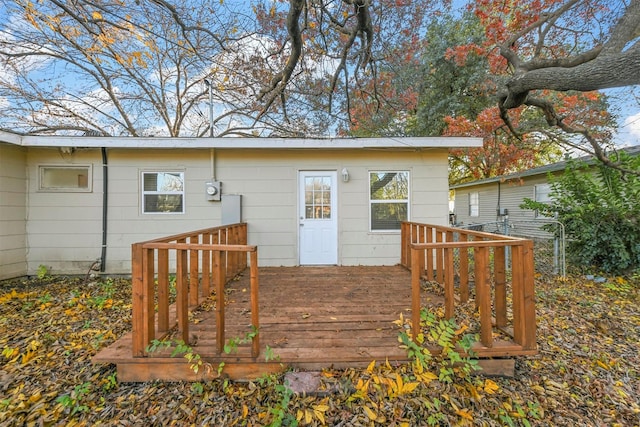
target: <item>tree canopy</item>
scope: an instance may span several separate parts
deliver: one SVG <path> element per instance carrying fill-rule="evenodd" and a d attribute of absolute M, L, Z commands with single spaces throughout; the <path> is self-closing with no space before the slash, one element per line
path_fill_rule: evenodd
<path fill-rule="evenodd" d="M 218 1 L 190 0 L 178 3 L 162 0 L 93 0 L 34 2 L 23 0 L 0 0 L 5 20 L 0 41 L 0 107 L 3 127 L 31 133 L 92 132 L 108 135 L 239 135 L 324 136 L 339 133 L 363 134 L 375 124 L 381 134 L 426 134 L 462 131 L 461 120 L 473 121 L 488 108 L 495 108 L 500 121 L 491 132 L 504 127 L 515 140 L 558 141 L 588 150 L 610 164 L 604 147 L 610 139 L 610 120 L 600 113 L 607 105 L 599 90 L 640 84 L 640 0 L 485 0 L 469 2 L 464 10 L 453 10 L 450 0 L 298 0 Z M 455 20 L 447 25 L 459 33 L 442 33 L 444 18 Z M 439 88 L 443 102 L 435 102 L 429 90 Z"/>

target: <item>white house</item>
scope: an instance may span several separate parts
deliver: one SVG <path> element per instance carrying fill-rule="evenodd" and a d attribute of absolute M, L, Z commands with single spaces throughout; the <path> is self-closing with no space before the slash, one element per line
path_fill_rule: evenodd
<path fill-rule="evenodd" d="M 45 266 L 51 274 L 83 274 L 99 259 L 106 274 L 130 274 L 131 243 L 239 221 L 248 223 L 248 243 L 259 247 L 259 266 L 287 266 L 320 264 L 347 265 L 391 265 L 400 262 L 400 222 L 404 220 L 446 225 L 448 221 L 448 147 L 481 147 L 481 138 L 292 139 L 204 138 L 140 138 L 29 136 L 0 132 L 0 279 L 36 274 L 39 266 Z"/>
<path fill-rule="evenodd" d="M 453 212 L 458 225 L 484 224 L 499 221 L 503 221 L 506 215 L 511 220 L 533 220 L 538 219 L 538 212 L 520 207 L 526 198 L 541 202 L 550 202 L 551 185 L 548 177 L 563 174 L 567 166 L 566 160 L 538 167 L 523 171 L 491 178 L 487 178 L 451 186 L 455 199 Z M 630 156 L 640 156 L 640 146 L 632 146 L 620 149 Z M 592 156 L 585 156 L 573 160 L 592 166 L 598 164 Z"/>

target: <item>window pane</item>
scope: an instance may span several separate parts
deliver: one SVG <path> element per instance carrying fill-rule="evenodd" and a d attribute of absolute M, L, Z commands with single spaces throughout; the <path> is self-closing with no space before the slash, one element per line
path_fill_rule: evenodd
<path fill-rule="evenodd" d="M 165 195 L 149 194 L 144 196 L 144 212 L 151 213 L 179 213 L 183 212 L 182 199 L 183 201 L 182 195 Z"/>
<path fill-rule="evenodd" d="M 408 200 L 408 172 L 372 172 L 370 175 L 370 192 L 372 200 Z"/>
<path fill-rule="evenodd" d="M 41 167 L 40 172 L 40 190 L 89 190 L 89 167 Z"/>
<path fill-rule="evenodd" d="M 158 189 L 158 174 L 154 173 L 144 173 L 143 176 L 143 190 L 146 191 L 157 191 Z"/>
<path fill-rule="evenodd" d="M 329 219 L 331 216 L 331 177 L 305 177 L 305 219 Z"/>
<path fill-rule="evenodd" d="M 478 217 L 479 215 L 479 194 L 478 192 L 474 192 L 469 194 L 469 215 L 473 217 Z"/>
<path fill-rule="evenodd" d="M 551 202 L 551 198 L 550 194 L 551 192 L 551 188 L 550 184 L 540 184 L 535 186 L 535 201 L 540 202 L 546 203 Z"/>
<path fill-rule="evenodd" d="M 143 200 L 143 213 L 184 213 L 184 172 L 142 172 Z"/>
<path fill-rule="evenodd" d="M 371 230 L 400 230 L 402 222 L 408 219 L 408 203 L 375 203 L 371 205 Z"/>

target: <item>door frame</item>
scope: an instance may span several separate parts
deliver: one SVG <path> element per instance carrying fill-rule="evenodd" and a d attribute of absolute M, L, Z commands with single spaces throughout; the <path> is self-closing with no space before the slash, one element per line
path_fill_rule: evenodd
<path fill-rule="evenodd" d="M 338 174 L 337 169 L 306 169 L 302 170 L 298 170 L 297 206 L 297 210 L 296 214 L 298 230 L 297 236 L 298 260 L 298 265 L 337 265 L 339 257 L 338 232 L 339 225 L 338 208 Z M 305 222 L 305 176 L 329 176 L 331 180 L 331 200 L 330 204 L 331 208 L 331 219 L 329 222 L 333 224 L 331 232 L 331 246 L 333 251 L 330 258 L 322 259 L 316 262 L 304 258 L 303 247 L 303 229 Z"/>

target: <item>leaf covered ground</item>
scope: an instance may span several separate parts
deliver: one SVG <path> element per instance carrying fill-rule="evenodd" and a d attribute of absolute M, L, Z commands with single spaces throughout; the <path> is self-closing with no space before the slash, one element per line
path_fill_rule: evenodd
<path fill-rule="evenodd" d="M 85 284 L 81 279 L 54 278 L 44 281 L 17 281 L 0 283 L 0 426 L 188 425 L 245 426 L 282 425 L 372 426 L 477 425 L 640 426 L 640 318 L 639 283 L 615 277 L 601 284 L 584 278 L 538 281 L 536 291 L 539 355 L 517 359 L 515 378 L 460 377 L 458 372 L 447 373 L 436 359 L 426 369 L 419 365 L 393 366 L 383 362 L 365 369 L 322 372 L 322 386 L 329 391 L 312 396 L 296 396 L 283 386 L 283 376 L 275 376 L 248 383 L 236 383 L 219 380 L 197 383 L 164 383 L 118 384 L 114 365 L 91 365 L 91 357 L 131 328 L 131 296 L 129 280 L 111 279 Z"/>

